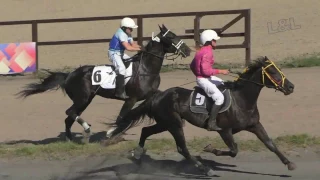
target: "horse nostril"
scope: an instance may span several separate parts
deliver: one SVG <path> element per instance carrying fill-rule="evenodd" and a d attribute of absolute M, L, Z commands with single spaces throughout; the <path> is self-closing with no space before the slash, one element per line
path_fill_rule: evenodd
<path fill-rule="evenodd" d="M 294 86 L 290 86 L 289 89 L 291 91 L 295 90 L 294 89 Z"/>

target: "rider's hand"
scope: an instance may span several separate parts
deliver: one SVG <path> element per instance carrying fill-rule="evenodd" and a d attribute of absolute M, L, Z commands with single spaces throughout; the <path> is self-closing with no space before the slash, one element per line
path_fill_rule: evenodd
<path fill-rule="evenodd" d="M 145 47 L 143 46 L 138 47 L 140 48 L 140 51 L 145 51 Z"/>
<path fill-rule="evenodd" d="M 227 70 L 220 70 L 221 74 L 225 74 L 223 75 L 229 74 L 229 71 Z"/>

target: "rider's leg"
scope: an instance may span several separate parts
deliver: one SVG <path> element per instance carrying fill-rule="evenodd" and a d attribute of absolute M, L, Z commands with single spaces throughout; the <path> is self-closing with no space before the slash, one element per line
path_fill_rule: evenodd
<path fill-rule="evenodd" d="M 210 130 L 220 130 L 222 129 L 218 127 L 216 123 L 216 117 L 224 101 L 224 97 L 223 95 L 217 87 L 217 86 L 210 81 L 209 78 L 197 78 L 197 84 L 205 91 L 207 95 L 213 99 L 215 103 L 214 104 L 211 110 L 207 129 Z"/>
<path fill-rule="evenodd" d="M 116 91 L 115 96 L 121 99 L 127 99 L 128 97 L 126 96 L 125 89 L 125 81 L 124 77 L 126 70 L 125 66 L 122 60 L 121 55 L 122 54 L 118 53 L 109 52 L 109 55 L 110 59 L 115 67 L 116 67 L 116 71 L 118 72 L 116 79 Z M 113 54 L 110 54 L 111 53 Z"/>

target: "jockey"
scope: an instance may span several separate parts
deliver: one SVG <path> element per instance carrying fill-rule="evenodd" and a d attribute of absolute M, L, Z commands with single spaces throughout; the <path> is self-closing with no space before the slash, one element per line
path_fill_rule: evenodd
<path fill-rule="evenodd" d="M 138 27 L 135 23 L 133 19 L 126 17 L 121 20 L 121 24 L 120 27 L 113 36 L 109 44 L 109 46 L 108 55 L 109 59 L 115 67 L 117 72 L 118 72 L 116 82 L 116 91 L 115 96 L 121 99 L 125 99 L 128 98 L 125 92 L 125 82 L 124 77 L 126 70 L 125 66 L 122 59 L 126 59 L 131 58 L 126 54 L 124 52 L 125 50 L 132 51 L 140 51 L 141 47 L 135 42 L 134 42 L 132 37 L 131 36 L 133 29 Z"/>
<path fill-rule="evenodd" d="M 216 47 L 216 41 L 220 39 L 220 38 L 214 30 L 206 30 L 201 33 L 200 40 L 201 44 L 203 45 L 200 50 L 196 53 L 194 58 L 190 66 L 193 73 L 196 77 L 196 81 L 199 87 L 203 89 L 209 97 L 213 99 L 215 103 L 211 110 L 207 130 L 221 130 L 216 123 L 216 117 L 221 107 L 224 102 L 224 96 L 213 82 L 212 79 L 222 82 L 223 80 L 213 75 L 220 74 L 228 74 L 229 72 L 228 70 L 216 69 L 212 68 L 214 61 L 213 51 Z"/>

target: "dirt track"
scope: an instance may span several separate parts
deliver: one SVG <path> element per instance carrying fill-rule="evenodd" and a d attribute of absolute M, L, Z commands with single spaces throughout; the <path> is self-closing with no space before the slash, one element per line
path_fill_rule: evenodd
<path fill-rule="evenodd" d="M 0 99 L 3 104 L 0 110 L 2 127 L 6 131 L 0 131 L 0 141 L 17 140 L 30 140 L 37 141 L 57 137 L 60 133 L 64 132 L 64 119 L 66 118 L 65 111 L 71 104 L 71 100 L 60 91 L 47 93 L 29 97 L 23 101 L 19 99 L 15 99 L 13 94 L 19 91 L 24 84 L 35 81 L 34 79 L 16 78 L 11 77 L 9 78 L 1 78 L 0 82 L 4 88 L 0 89 Z M 271 137 L 287 134 L 307 133 L 313 135 L 320 135 L 320 124 L 318 123 L 320 116 L 318 112 L 320 108 L 320 91 L 317 90 L 320 88 L 320 82 L 318 78 L 320 74 L 320 68 L 285 69 L 284 72 L 289 80 L 295 84 L 295 89 L 294 93 L 288 96 L 284 96 L 281 92 L 275 92 L 270 89 L 263 89 L 260 95 L 258 102 L 262 122 Z M 92 124 L 92 131 L 104 136 L 103 132 L 107 130 L 105 123 L 113 121 L 117 115 L 123 102 L 115 100 L 105 99 L 96 97 L 87 109 L 82 116 L 88 123 Z M 160 90 L 194 81 L 193 75 L 188 71 L 179 71 L 181 72 L 165 73 L 161 75 L 162 80 Z M 187 138 L 203 136 L 216 136 L 217 133 L 208 132 L 205 130 L 192 126 L 187 123 L 185 129 L 185 133 Z M 127 139 L 137 139 L 140 134 L 141 126 L 128 131 Z M 243 139 L 256 138 L 248 132 L 241 132 L 235 136 Z M 73 132 L 81 133 L 83 129 L 79 124 L 75 123 L 72 128 Z M 162 137 L 170 137 L 168 132 L 160 134 L 151 138 Z M 192 83 L 183 87 L 192 88 L 196 83 Z M 234 79 L 229 77 L 221 77 L 225 79 Z"/>
<path fill-rule="evenodd" d="M 46 161 L 34 160 L 31 164 L 30 161 L 8 162 L 2 161 L 0 165 L 1 170 L 0 175 L 0 179 L 17 180 L 25 180 L 29 179 L 36 180 L 96 180 L 100 179 L 117 180 L 150 180 L 148 179 L 162 180 L 173 179 L 171 180 L 194 179 L 216 179 L 227 180 L 231 179 L 244 180 L 256 180 L 254 179 L 267 180 L 285 179 L 292 180 L 317 180 L 320 175 L 319 169 L 320 163 L 320 155 L 307 150 L 298 150 L 287 158 L 296 164 L 298 168 L 294 171 L 288 171 L 287 169 L 274 154 L 270 152 L 252 153 L 241 153 L 235 158 L 223 157 L 216 157 L 209 154 L 201 154 L 202 163 L 214 169 L 218 177 L 206 177 L 194 168 L 194 166 L 187 163 L 183 160 L 182 156 L 177 153 L 166 157 L 153 155 L 147 156 L 143 159 L 142 164 L 139 166 L 128 159 L 117 159 L 110 157 L 77 158 L 72 160 L 64 161 Z"/>

